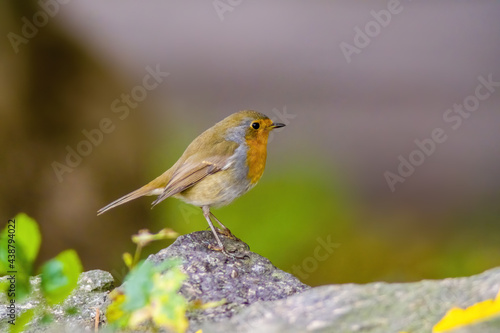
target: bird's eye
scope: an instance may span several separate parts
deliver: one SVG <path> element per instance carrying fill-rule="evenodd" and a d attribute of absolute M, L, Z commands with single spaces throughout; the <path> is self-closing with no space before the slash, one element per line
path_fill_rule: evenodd
<path fill-rule="evenodd" d="M 259 129 L 260 125 L 258 122 L 255 122 L 251 124 L 252 128 L 255 129 Z"/>

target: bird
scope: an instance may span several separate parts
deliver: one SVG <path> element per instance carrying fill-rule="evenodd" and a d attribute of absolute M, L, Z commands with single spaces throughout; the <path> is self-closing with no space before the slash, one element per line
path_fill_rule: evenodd
<path fill-rule="evenodd" d="M 271 131 L 286 124 L 273 122 L 268 116 L 253 110 L 245 110 L 231 114 L 202 133 L 190 143 L 184 152 L 174 165 L 162 174 L 147 184 L 134 191 L 129 193 L 98 210 L 98 215 L 118 206 L 143 196 L 158 196 L 152 203 L 152 208 L 165 199 L 173 197 L 200 208 L 215 238 L 217 245 L 210 245 L 209 248 L 229 255 L 217 233 L 222 234 L 233 239 L 237 239 L 226 226 L 219 221 L 211 211 L 211 207 L 216 208 L 227 205 L 253 188 L 262 177 L 266 164 L 268 139 Z M 219 224 L 222 229 L 214 227 L 212 218 Z"/>

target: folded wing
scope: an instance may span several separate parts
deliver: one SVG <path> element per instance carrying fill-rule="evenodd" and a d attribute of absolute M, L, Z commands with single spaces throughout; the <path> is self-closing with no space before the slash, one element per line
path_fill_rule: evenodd
<path fill-rule="evenodd" d="M 216 173 L 227 168 L 229 160 L 229 156 L 213 156 L 202 161 L 193 163 L 191 158 L 187 160 L 181 165 L 177 169 L 172 176 L 172 177 L 164 189 L 163 193 L 159 195 L 157 199 L 152 203 L 152 207 L 156 205 L 167 198 L 179 193 L 191 187 L 208 176 Z"/>

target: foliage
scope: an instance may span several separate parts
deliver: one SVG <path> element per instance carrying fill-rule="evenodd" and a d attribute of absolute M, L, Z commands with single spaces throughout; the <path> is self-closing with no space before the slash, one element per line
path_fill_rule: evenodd
<path fill-rule="evenodd" d="M 42 266 L 41 271 L 42 280 L 41 281 L 41 289 L 44 294 L 48 304 L 52 305 L 60 303 L 67 297 L 76 286 L 78 281 L 78 278 L 82 270 L 82 267 L 78 256 L 74 250 L 67 250 L 62 252 L 54 258 L 48 261 Z"/>
<path fill-rule="evenodd" d="M 123 254 L 123 259 L 128 269 L 131 270 L 138 264 L 143 247 L 147 245 L 153 241 L 169 239 L 174 239 L 178 237 L 178 233 L 168 228 L 164 228 L 155 234 L 151 234 L 148 229 L 143 229 L 139 230 L 138 234 L 132 236 L 132 241 L 137 245 L 136 250 L 134 256 L 127 252 Z"/>
<path fill-rule="evenodd" d="M 107 311 L 107 317 L 110 323 L 119 328 L 127 328 L 136 329 L 142 324 L 150 323 L 155 327 L 168 329 L 177 332 L 185 332 L 188 326 L 188 322 L 185 314 L 188 306 L 186 299 L 178 293 L 186 276 L 179 270 L 177 261 L 168 261 L 156 266 L 148 261 L 144 261 L 132 270 L 127 276 L 122 290 L 115 289 L 110 295 L 112 302 Z"/>
<path fill-rule="evenodd" d="M 41 240 L 40 232 L 36 221 L 23 213 L 19 213 L 14 219 L 9 220 L 9 222 L 0 234 L 0 276 L 6 275 L 10 272 L 15 271 L 16 285 L 15 297 L 16 301 L 21 301 L 30 293 L 31 287 L 29 277 L 33 275 L 33 264 L 39 251 Z"/>
<path fill-rule="evenodd" d="M 179 269 L 179 262 L 175 260 L 166 261 L 159 265 L 155 265 L 148 261 L 139 261 L 142 248 L 153 241 L 175 238 L 179 235 L 171 229 L 165 228 L 156 234 L 152 234 L 146 229 L 140 230 L 137 235 L 132 235 L 132 240 L 137 246 L 134 257 L 129 253 L 124 253 L 123 258 L 126 265 L 130 271 L 127 275 L 122 289 L 115 289 L 110 295 L 112 302 L 107 310 L 107 319 L 114 327 L 136 329 L 141 325 L 149 323 L 156 328 L 164 328 L 178 332 L 185 332 L 188 326 L 188 322 L 185 314 L 188 304 L 184 297 L 178 293 L 186 276 Z"/>
<path fill-rule="evenodd" d="M 134 257 L 129 253 L 124 253 L 123 258 L 130 271 L 125 278 L 124 284 L 110 293 L 111 304 L 107 309 L 106 315 L 109 322 L 113 327 L 121 329 L 127 328 L 132 330 L 139 329 L 141 325 L 148 325 L 148 328 L 158 329 L 162 328 L 170 331 L 185 332 L 188 327 L 188 321 L 186 317 L 186 310 L 201 310 L 225 304 L 225 300 L 215 302 L 203 303 L 197 300 L 189 302 L 178 292 L 187 276 L 179 269 L 180 261 L 172 260 L 156 265 L 148 261 L 139 261 L 142 248 L 153 241 L 174 238 L 179 235 L 171 229 L 165 228 L 156 234 L 152 234 L 146 229 L 140 230 L 137 235 L 132 236 L 132 240 L 137 246 Z"/>
<path fill-rule="evenodd" d="M 35 271 L 34 262 L 38 254 L 41 242 L 41 235 L 36 221 L 23 213 L 19 213 L 15 218 L 10 221 L 0 235 L 0 275 L 13 275 L 15 279 L 15 291 L 7 295 L 16 302 L 22 301 L 31 291 L 30 278 Z M 26 311 L 16 318 L 16 325 L 9 325 L 11 332 L 20 332 L 31 320 L 36 312 L 40 312 L 50 316 L 50 306 L 61 303 L 68 297 L 75 287 L 79 276 L 82 271 L 82 265 L 78 256 L 74 250 L 67 250 L 62 252 L 54 258 L 43 264 L 40 270 L 41 276 L 41 283 L 42 299 L 37 308 Z M 0 286 L 1 291 L 6 291 L 10 286 L 10 282 Z"/>

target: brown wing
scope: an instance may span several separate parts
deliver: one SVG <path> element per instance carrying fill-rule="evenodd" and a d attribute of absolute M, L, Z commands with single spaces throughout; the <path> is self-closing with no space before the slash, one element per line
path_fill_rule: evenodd
<path fill-rule="evenodd" d="M 181 192 L 194 185 L 206 177 L 222 170 L 227 163 L 229 156 L 215 156 L 205 160 L 200 163 L 193 163 L 188 160 L 180 166 L 174 173 L 164 190 L 152 204 L 154 206 L 165 199 L 176 194 Z"/>

